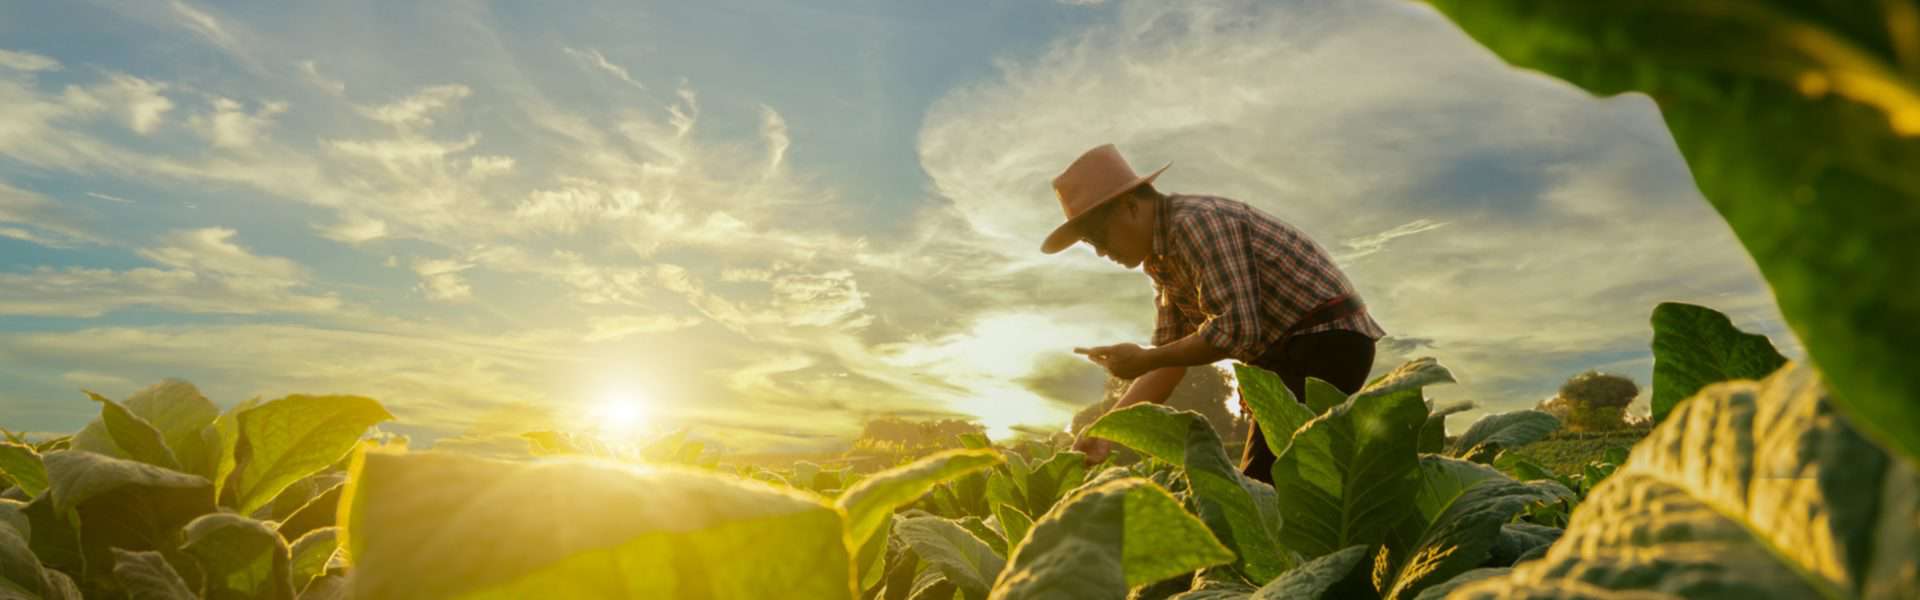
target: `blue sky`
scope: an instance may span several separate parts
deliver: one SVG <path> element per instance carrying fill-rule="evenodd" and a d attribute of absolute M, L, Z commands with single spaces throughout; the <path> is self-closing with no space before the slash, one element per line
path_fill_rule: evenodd
<path fill-rule="evenodd" d="M 1637 96 L 1597 99 L 1540 75 L 1508 69 L 1423 5 L 1397 2 L 989 2 L 343 3 L 171 2 L 0 2 L 0 296 L 0 413 L 11 430 L 75 430 L 94 412 L 79 387 L 121 397 L 167 376 L 192 380 L 219 404 L 292 393 L 357 393 L 383 399 L 400 418 L 391 428 L 425 438 L 495 439 L 529 429 L 592 427 L 594 407 L 613 397 L 646 404 L 655 428 L 686 427 L 741 449 L 830 447 L 875 414 L 976 416 L 993 427 L 1058 425 L 1101 392 L 1100 372 L 1067 352 L 1072 346 L 1144 339 L 1153 325 L 1148 281 L 1078 250 L 1043 257 L 1037 243 L 1060 217 L 1047 181 L 1083 150 L 1112 141 L 1143 171 L 1171 161 L 1162 190 L 1238 197 L 1303 228 L 1334 252 L 1388 331 L 1376 369 L 1428 354 L 1453 367 L 1462 384 L 1432 391 L 1500 411 L 1532 405 L 1577 371 L 1598 367 L 1649 380 L 1647 314 L 1662 299 L 1710 304 L 1799 355 L 1751 262 L 1696 190 L 1650 100 Z"/>

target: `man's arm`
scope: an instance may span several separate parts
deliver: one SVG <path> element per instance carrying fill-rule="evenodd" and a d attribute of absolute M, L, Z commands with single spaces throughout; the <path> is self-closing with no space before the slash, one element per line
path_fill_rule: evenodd
<path fill-rule="evenodd" d="M 1187 370 L 1184 366 L 1154 370 L 1134 379 L 1124 394 L 1108 412 L 1143 403 L 1163 404 L 1183 378 Z M 1090 466 L 1104 462 L 1111 451 L 1111 441 L 1101 438 L 1088 437 L 1083 430 L 1073 445 L 1074 449 L 1085 454 L 1085 464 Z"/>
<path fill-rule="evenodd" d="M 1147 349 L 1142 352 L 1141 360 L 1151 369 L 1182 368 L 1210 364 L 1232 357 L 1225 351 L 1215 347 L 1201 334 L 1196 332 L 1188 335 L 1172 343 Z"/>

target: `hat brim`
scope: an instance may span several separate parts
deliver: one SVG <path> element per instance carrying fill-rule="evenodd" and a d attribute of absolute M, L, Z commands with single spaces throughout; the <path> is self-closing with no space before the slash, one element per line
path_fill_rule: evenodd
<path fill-rule="evenodd" d="M 1044 240 L 1041 248 L 1042 254 L 1055 254 L 1073 245 L 1083 237 L 1079 229 L 1079 224 L 1089 215 L 1112 200 L 1154 180 L 1171 166 L 1170 162 L 1151 173 L 1137 179 L 1058 226 Z"/>

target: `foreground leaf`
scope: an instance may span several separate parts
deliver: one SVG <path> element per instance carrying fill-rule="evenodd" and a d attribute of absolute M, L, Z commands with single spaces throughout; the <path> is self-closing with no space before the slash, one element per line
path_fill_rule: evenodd
<path fill-rule="evenodd" d="M 1306 556 L 1324 555 L 1355 545 L 1373 545 L 1385 541 L 1388 532 L 1416 514 L 1412 500 L 1420 481 L 1415 446 L 1427 413 L 1417 381 L 1440 380 L 1417 370 L 1391 373 L 1374 386 L 1305 424 L 1274 463 L 1272 474 L 1281 514 L 1281 546 Z"/>
<path fill-rule="evenodd" d="M 916 555 L 938 570 L 968 599 L 985 598 L 992 584 L 1005 566 L 1005 559 L 995 553 L 986 543 L 951 520 L 932 516 L 901 519 L 895 527 L 896 534 L 913 548 Z"/>
<path fill-rule="evenodd" d="M 1602 96 L 1640 90 L 1654 98 L 1701 191 L 1729 224 L 1769 284 L 1780 311 L 1833 386 L 1834 398 L 1860 429 L 1912 459 L 1920 459 L 1920 379 L 1911 375 L 1913 344 L 1920 336 L 1920 296 L 1912 290 L 1920 271 L 1920 239 L 1920 131 L 1920 72 L 1914 69 L 1915 4 L 1909 0 L 1870 3 L 1757 0 L 1703 4 L 1687 2 L 1537 2 L 1525 0 L 1432 0 L 1432 4 L 1504 59 L 1522 67 L 1539 69 Z"/>
<path fill-rule="evenodd" d="M 1481 565 L 1487 560 L 1504 524 L 1530 504 L 1552 499 L 1537 488 L 1493 472 L 1494 476 L 1476 482 L 1448 503 L 1446 509 L 1429 523 L 1405 560 L 1395 568 L 1384 596 L 1390 600 L 1410 600 L 1421 591 Z"/>
<path fill-rule="evenodd" d="M 1562 425 L 1554 415 L 1541 411 L 1532 409 L 1487 415 L 1473 423 L 1455 442 L 1449 455 L 1488 465 L 1504 450 L 1518 448 L 1544 439 Z"/>
<path fill-rule="evenodd" d="M 39 561 L 34 555 L 28 541 L 29 536 L 9 522 L 0 522 L 0 597 L 8 597 L 10 592 L 24 594 L 26 598 L 38 598 L 46 596 L 50 585 L 46 579 L 45 571 Z"/>
<path fill-rule="evenodd" d="M 152 465 L 176 471 L 183 470 L 173 453 L 166 445 L 161 433 L 144 419 L 133 414 L 117 402 L 91 392 L 85 392 L 88 397 L 102 406 L 100 419 L 114 443 L 125 453 L 125 457 Z"/>
<path fill-rule="evenodd" d="M 1837 414 L 1818 375 L 1809 367 L 1791 363 L 1764 381 L 1713 384 L 1682 404 L 1632 451 L 1629 460 L 1578 505 L 1562 538 L 1541 559 L 1518 564 L 1509 576 L 1461 587 L 1454 596 L 1468 598 L 1538 596 L 1582 590 L 1646 590 L 1687 597 L 1766 598 L 1920 598 L 1920 575 L 1911 566 L 1920 546 L 1920 477 L 1910 463 L 1892 456 L 1855 431 L 1850 420 Z"/>
<path fill-rule="evenodd" d="M 250 599 L 291 600 L 293 592 L 290 586 L 290 559 L 288 546 L 271 528 L 258 521 L 230 513 L 214 513 L 197 518 L 185 527 L 183 550 L 195 558 L 205 576 L 206 595 L 211 600 L 237 600 Z"/>
<path fill-rule="evenodd" d="M 39 454 L 31 447 L 10 442 L 0 442 L 0 472 L 4 472 L 28 497 L 37 496 L 48 487 L 47 475 Z"/>
<path fill-rule="evenodd" d="M 195 600 L 200 598 L 159 552 L 150 551 L 136 552 L 114 549 L 113 576 L 132 600 Z"/>
<path fill-rule="evenodd" d="M 846 540 L 849 548 L 857 550 L 888 520 L 896 509 L 918 499 L 934 486 L 970 473 L 990 468 L 1003 462 L 999 453 L 989 449 L 948 450 L 922 458 L 910 464 L 874 474 L 845 491 L 835 503 L 847 514 Z"/>
<path fill-rule="evenodd" d="M 1216 540 L 1200 520 L 1183 510 L 1177 501 L 1164 490 L 1141 478 L 1125 478 L 1078 490 L 1047 515 L 1035 522 L 1024 543 L 1015 548 L 993 589 L 991 598 L 1107 599 L 1124 597 L 1129 589 L 1201 568 L 1232 562 L 1233 554 Z"/>
<path fill-rule="evenodd" d="M 575 457 L 527 464 L 440 453 L 400 454 L 368 451 L 355 460 L 344 499 L 345 545 L 354 563 L 354 595 L 361 598 L 692 597 L 733 598 L 851 598 L 855 585 L 840 511 L 810 495 L 705 472 L 662 466 L 637 466 Z"/>
<path fill-rule="evenodd" d="M 1709 308 L 1685 303 L 1665 302 L 1655 307 L 1651 318 L 1653 333 L 1652 349 L 1654 360 L 1651 400 L 1652 416 L 1656 422 L 1663 420 L 1678 401 L 1692 396 L 1707 385 L 1723 381 L 1742 379 L 1760 380 L 1787 362 L 1765 336 L 1743 332 L 1735 328 L 1728 316 Z"/>
<path fill-rule="evenodd" d="M 158 551 L 175 561 L 174 566 L 184 572 L 193 566 L 176 557 L 179 529 L 194 518 L 214 511 L 211 483 L 205 479 L 130 460 L 114 458 L 85 451 L 67 450 L 48 453 L 44 458 L 51 482 L 52 509 L 56 515 L 76 515 L 80 550 L 85 561 L 86 580 L 105 580 L 111 577 L 113 547 L 131 551 Z M 41 522 L 35 521 L 35 531 L 42 530 Z"/>
<path fill-rule="evenodd" d="M 1143 403 L 1108 413 L 1088 427 L 1085 434 L 1115 441 L 1164 461 L 1182 466 L 1197 502 L 1199 515 L 1218 539 L 1238 555 L 1236 565 L 1251 581 L 1263 583 L 1272 579 L 1292 565 L 1285 560 L 1278 539 L 1278 521 L 1262 512 L 1255 497 L 1273 494 L 1259 489 L 1271 487 L 1242 475 L 1226 454 L 1217 433 L 1203 416 L 1194 411 L 1178 411 L 1162 405 Z"/>
<path fill-rule="evenodd" d="M 292 395 L 257 406 L 238 414 L 239 436 L 235 451 L 236 465 L 230 490 L 238 513 L 249 514 L 269 502 L 288 486 L 337 462 L 350 451 L 369 427 L 394 417 L 375 400 L 357 396 L 322 396 Z"/>
<path fill-rule="evenodd" d="M 296 539 L 289 547 L 289 568 L 293 589 L 303 589 L 314 579 L 326 574 L 328 564 L 339 547 L 337 535 L 338 527 L 324 527 L 312 531 Z"/>
<path fill-rule="evenodd" d="M 1269 450 L 1276 455 L 1283 451 L 1295 431 L 1315 416 L 1316 412 L 1308 407 L 1287 388 L 1279 375 L 1267 370 L 1236 362 L 1234 367 L 1240 395 L 1246 403 L 1263 435 Z"/>
<path fill-rule="evenodd" d="M 176 379 L 167 379 L 128 396 L 122 404 L 127 412 L 143 420 L 158 432 L 164 444 L 178 462 L 178 470 L 208 477 L 212 471 L 203 465 L 213 457 L 201 439 L 201 429 L 213 422 L 219 413 L 218 408 L 201 394 L 192 384 Z M 96 418 L 73 437 L 70 447 L 118 458 L 134 458 L 115 438 L 104 419 Z"/>
<path fill-rule="evenodd" d="M 298 539 L 312 530 L 337 525 L 336 518 L 341 496 L 345 486 L 344 482 L 332 486 L 314 497 L 276 526 L 276 530 L 286 539 Z"/>

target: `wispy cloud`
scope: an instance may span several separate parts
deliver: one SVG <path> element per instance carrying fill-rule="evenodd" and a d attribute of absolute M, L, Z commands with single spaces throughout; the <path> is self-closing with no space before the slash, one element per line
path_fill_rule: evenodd
<path fill-rule="evenodd" d="M 1376 253 L 1385 248 L 1388 243 L 1397 238 L 1418 234 L 1444 227 L 1448 223 L 1434 221 L 1427 219 L 1418 219 L 1375 234 L 1345 239 L 1342 243 L 1346 250 L 1336 255 L 1337 259 L 1343 262 L 1349 261 Z"/>
<path fill-rule="evenodd" d="M 590 66 L 610 74 L 621 81 L 640 89 L 644 89 L 646 87 L 633 78 L 627 69 L 610 61 L 599 50 L 593 49 L 580 50 L 563 46 L 562 50 L 571 56 L 584 62 Z"/>

